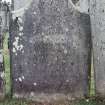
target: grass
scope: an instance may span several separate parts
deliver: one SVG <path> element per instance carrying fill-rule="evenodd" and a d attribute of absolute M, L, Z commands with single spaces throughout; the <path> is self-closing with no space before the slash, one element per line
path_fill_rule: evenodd
<path fill-rule="evenodd" d="M 79 101 L 77 104 L 73 104 L 76 105 L 105 105 L 104 99 L 103 101 L 102 101 L 96 98 L 97 99 L 84 100 Z"/>
<path fill-rule="evenodd" d="M 28 102 L 20 100 L 12 99 L 13 100 L 7 99 L 5 101 L 1 101 L 0 104 L 1 105 L 31 105 L 29 104 L 28 103 Z"/>
<path fill-rule="evenodd" d="M 13 100 L 9 99 L 5 99 L 7 100 L 0 102 L 0 105 L 105 105 L 105 101 L 103 100 L 104 101 L 97 99 L 98 100 L 94 99 L 80 100 L 81 101 L 70 102 L 70 101 L 62 103 L 56 102 L 58 103 L 46 103 L 48 102 L 41 103 L 29 101 L 16 99 L 11 99 Z"/>

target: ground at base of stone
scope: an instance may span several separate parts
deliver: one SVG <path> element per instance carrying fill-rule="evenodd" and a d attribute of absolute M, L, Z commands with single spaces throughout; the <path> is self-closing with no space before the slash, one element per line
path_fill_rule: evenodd
<path fill-rule="evenodd" d="M 40 103 L 31 101 L 22 100 L 18 99 L 6 99 L 2 101 L 0 101 L 0 105 L 105 105 L 105 99 L 97 98 L 92 99 L 94 98 L 90 99 L 80 100 L 73 102 L 67 101 L 63 101 L 51 103 L 46 103 L 48 102 L 44 103 Z"/>

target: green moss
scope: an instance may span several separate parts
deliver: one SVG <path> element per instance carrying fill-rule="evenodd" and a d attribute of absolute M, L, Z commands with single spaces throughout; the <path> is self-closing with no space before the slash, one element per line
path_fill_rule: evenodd
<path fill-rule="evenodd" d="M 10 83 L 11 85 L 10 78 L 10 59 L 8 45 L 8 36 L 9 38 L 8 34 L 3 35 L 6 37 L 4 37 L 3 46 L 3 52 L 4 58 L 5 72 L 5 82 L 6 82 L 5 86 L 6 94 L 10 94 L 10 88 L 11 90 Z"/>

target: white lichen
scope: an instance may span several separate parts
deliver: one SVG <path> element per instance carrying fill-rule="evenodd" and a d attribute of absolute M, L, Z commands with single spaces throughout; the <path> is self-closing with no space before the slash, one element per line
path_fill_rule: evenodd
<path fill-rule="evenodd" d="M 23 81 L 25 78 L 23 75 L 22 77 Z"/>
<path fill-rule="evenodd" d="M 23 31 L 23 26 L 20 26 L 19 29 L 19 31 Z"/>
<path fill-rule="evenodd" d="M 31 92 L 30 95 L 32 98 L 34 96 L 34 92 Z"/>
<path fill-rule="evenodd" d="M 29 63 L 25 62 L 25 66 L 26 65 Z"/>
<path fill-rule="evenodd" d="M 16 53 L 16 49 L 14 47 L 12 51 L 14 52 L 12 53 Z"/>
<path fill-rule="evenodd" d="M 18 18 L 18 19 L 21 24 L 23 21 L 21 17 Z"/>
<path fill-rule="evenodd" d="M 36 15 L 37 14 L 34 10 L 33 14 Z"/>
<path fill-rule="evenodd" d="M 17 53 L 14 54 L 17 56 Z"/>
<path fill-rule="evenodd" d="M 19 36 L 23 36 L 23 33 L 21 32 L 20 31 Z"/>
<path fill-rule="evenodd" d="M 1 52 L 0 57 L 0 63 L 3 63 L 3 56 Z"/>
<path fill-rule="evenodd" d="M 89 99 L 86 99 L 86 102 L 89 102 Z"/>
<path fill-rule="evenodd" d="M 38 86 L 37 85 L 36 81 L 35 83 L 33 83 L 34 86 Z"/>
<path fill-rule="evenodd" d="M 21 52 L 24 53 L 24 50 Z"/>
<path fill-rule="evenodd" d="M 69 82 L 69 80 L 66 80 L 66 82 Z"/>
<path fill-rule="evenodd" d="M 13 52 L 13 54 L 14 52 L 16 56 L 17 55 L 17 51 L 19 51 L 23 52 L 24 50 L 23 51 L 24 46 L 23 45 L 19 43 L 19 37 L 15 37 L 15 41 L 13 42 L 13 46 L 14 46 L 12 50 Z"/>
<path fill-rule="evenodd" d="M 68 53 L 67 49 L 64 49 L 64 54 L 67 54 Z"/>
<path fill-rule="evenodd" d="M 65 28 L 65 31 L 68 32 L 70 30 L 67 28 Z"/>
<path fill-rule="evenodd" d="M 4 78 L 5 74 L 4 72 L 0 72 L 0 77 L 3 78 Z"/>
<path fill-rule="evenodd" d="M 20 45 L 19 48 L 20 52 L 24 47 L 23 45 Z"/>
<path fill-rule="evenodd" d="M 98 56 L 97 58 L 98 62 L 100 59 Z"/>
<path fill-rule="evenodd" d="M 22 82 L 22 78 L 20 77 L 18 78 L 20 82 Z"/>
<path fill-rule="evenodd" d="M 15 79 L 16 83 L 18 80 L 19 79 Z"/>

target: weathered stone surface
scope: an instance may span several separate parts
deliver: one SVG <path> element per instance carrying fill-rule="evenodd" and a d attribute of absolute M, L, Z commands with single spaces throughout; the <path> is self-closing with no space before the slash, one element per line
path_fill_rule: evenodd
<path fill-rule="evenodd" d="M 92 32 L 93 47 L 94 59 L 94 67 L 95 71 L 96 89 L 96 94 L 101 96 L 105 96 L 105 0 L 97 1 L 99 0 L 92 0 L 90 3 L 90 8 L 91 6 L 90 11 L 91 18 Z"/>
<path fill-rule="evenodd" d="M 16 7 L 15 11 L 13 15 L 13 20 L 11 20 L 10 30 L 11 40 L 11 54 L 13 81 L 13 93 L 15 97 L 22 97 L 33 98 L 40 101 L 43 100 L 47 100 L 67 98 L 83 98 L 88 92 L 88 72 L 90 65 L 90 48 L 91 44 L 90 37 L 90 23 L 89 16 L 78 12 L 73 9 L 71 5 L 68 5 L 68 0 L 34 0 L 27 3 L 30 0 L 26 0 L 23 4 L 25 6 L 19 9 L 21 10 L 17 10 L 18 6 L 16 2 L 15 3 L 14 7 Z M 20 1 L 24 0 L 17 0 Z"/>
<path fill-rule="evenodd" d="M 3 33 L 5 21 L 5 17 L 4 19 L 5 15 L 5 11 L 4 13 L 2 5 L 0 2 L 0 101 L 3 97 L 4 99 L 4 93 L 5 95 L 4 90 L 4 66 L 3 53 L 2 54 L 3 48 Z"/>

